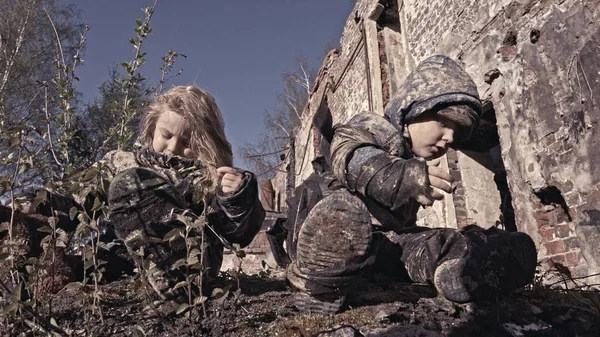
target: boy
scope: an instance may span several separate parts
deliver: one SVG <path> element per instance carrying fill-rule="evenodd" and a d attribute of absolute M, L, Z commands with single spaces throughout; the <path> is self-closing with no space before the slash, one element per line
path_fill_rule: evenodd
<path fill-rule="evenodd" d="M 474 82 L 458 64 L 444 56 L 433 56 L 422 62 L 407 78 L 403 86 L 391 101 L 383 117 L 370 113 L 358 114 L 346 123 L 335 127 L 331 143 L 331 164 L 334 176 L 344 185 L 317 203 L 306 218 L 298 235 L 296 259 L 287 269 L 287 278 L 296 291 L 295 302 L 298 309 L 311 313 L 332 314 L 343 310 L 347 285 L 359 272 L 374 268 L 382 272 L 407 275 L 413 282 L 433 284 L 441 295 L 452 301 L 460 303 L 489 298 L 501 292 L 511 291 L 530 282 L 535 271 L 536 253 L 534 242 L 525 233 L 510 233 L 494 228 L 486 230 L 473 225 L 459 230 L 416 227 L 416 213 L 420 205 L 427 206 L 444 197 L 439 191 L 452 193 L 452 178 L 439 168 L 435 159 L 445 154 L 451 144 L 467 140 L 479 124 L 481 104 Z M 378 220 L 381 226 L 372 226 L 371 215 Z M 391 240 L 382 231 L 394 231 Z M 433 160 L 429 165 L 425 160 Z"/>

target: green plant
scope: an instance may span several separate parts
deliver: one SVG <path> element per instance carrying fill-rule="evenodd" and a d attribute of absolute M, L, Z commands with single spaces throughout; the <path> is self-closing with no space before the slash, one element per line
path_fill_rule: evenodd
<path fill-rule="evenodd" d="M 172 50 L 170 50 L 161 58 L 163 62 L 160 69 L 161 73 L 161 77 L 158 86 L 153 89 L 155 97 L 156 96 L 163 92 L 165 84 L 171 79 L 177 76 L 181 75 L 182 71 L 180 70 L 173 75 L 169 76 L 170 72 L 171 72 L 177 57 L 182 57 L 186 58 L 187 56 Z"/>
<path fill-rule="evenodd" d="M 107 262 L 99 259 L 99 251 L 110 248 L 100 240 L 101 232 L 99 220 L 107 215 L 106 194 L 113 173 L 101 162 L 88 166 L 89 161 L 102 152 L 85 153 L 81 152 L 82 128 L 86 116 L 79 113 L 76 96 L 76 68 L 83 62 L 81 54 L 85 46 L 89 26 L 82 26 L 78 41 L 67 48 L 64 44 L 64 31 L 50 9 L 41 6 L 44 22 L 49 25 L 56 53 L 54 74 L 45 80 L 37 83 L 35 93 L 25 105 L 25 110 L 38 110 L 42 113 L 38 117 L 30 111 L 15 120 L 7 111 L 5 97 L 0 95 L 0 142 L 9 146 L 0 149 L 0 195 L 8 194 L 11 206 L 10 219 L 6 224 L 6 236 L 0 254 L 0 262 L 10 270 L 10 280 L 6 283 L 0 280 L 0 292 L 11 297 L 11 303 L 2 310 L 0 327 L 10 327 L 10 331 L 52 335 L 94 334 L 104 323 L 101 287 Z M 118 118 L 103 143 L 107 144 L 112 140 L 121 150 L 129 147 L 134 134 L 135 121 L 141 110 L 136 100 L 143 101 L 151 92 L 160 93 L 168 81 L 182 72 L 170 75 L 177 58 L 186 56 L 172 50 L 162 57 L 161 77 L 159 83 L 150 89 L 140 71 L 146 59 L 141 47 L 151 31 L 150 22 L 157 4 L 155 0 L 152 6 L 143 8 L 145 19 L 137 20 L 136 37 L 130 40 L 135 52 L 133 60 L 122 64 L 126 74 L 118 83 L 122 95 L 118 96 Z M 70 239 L 88 243 L 80 247 L 83 270 L 81 286 L 84 327 L 75 331 L 63 329 L 53 317 L 52 301 L 40 294 L 40 280 L 47 275 L 54 283 L 55 265 Z M 79 205 L 67 211 L 71 221 L 77 221 L 77 226 L 71 238 L 59 222 L 58 210 L 52 209 L 46 224 L 38 230 L 44 236 L 41 241 L 42 255 L 15 263 L 19 247 L 15 242 L 15 219 L 18 211 L 27 205 L 34 210 L 50 196 L 46 190 L 73 197 Z M 205 296 L 195 296 L 194 288 L 202 290 L 203 258 L 202 247 L 207 244 L 203 234 L 199 236 L 193 233 L 203 233 L 203 218 L 184 214 L 189 223 L 181 234 L 186 242 L 186 259 L 181 267 L 186 273 L 185 288 L 188 294 L 188 306 L 194 310 L 204 304 Z M 32 182 L 45 186 L 33 199 L 19 196 L 25 185 Z M 27 26 L 33 22 L 31 17 L 27 16 L 21 22 L 21 39 L 16 48 L 27 41 L 25 33 Z M 5 81 L 12 68 L 0 73 L 1 95 L 12 83 Z M 12 54 L 12 61 L 18 61 L 19 49 Z M 140 327 L 135 334 L 146 335 Z M 179 313 L 186 315 L 188 311 L 183 307 Z M 82 240 L 88 236 L 92 240 Z M 138 95 L 142 91 L 146 94 Z"/>
<path fill-rule="evenodd" d="M 76 112 L 73 103 L 75 96 L 74 82 L 79 81 L 74 72 L 78 65 L 83 62 L 80 55 L 85 45 L 86 39 L 86 35 L 91 26 L 86 25 L 76 46 L 72 61 L 66 62 L 65 55 L 61 43 L 61 38 L 49 13 L 45 10 L 47 17 L 50 22 L 56 37 L 57 53 L 57 71 L 52 83 L 57 92 L 59 111 L 58 115 L 51 118 L 48 109 L 48 103 L 50 99 L 48 92 L 48 85 L 44 85 L 45 105 L 44 111 L 46 116 L 47 132 L 48 144 L 54 160 L 59 167 L 58 177 L 60 180 L 64 179 L 64 175 L 71 173 L 74 169 L 74 163 L 72 142 L 76 136 L 77 129 L 74 120 Z M 58 132 L 57 142 L 59 155 L 56 153 L 53 142 L 53 134 L 51 124 Z"/>
<path fill-rule="evenodd" d="M 124 95 L 122 105 L 122 114 L 118 123 L 110 130 L 109 137 L 114 137 L 119 150 L 127 149 L 130 142 L 134 135 L 134 130 L 132 130 L 130 124 L 137 115 L 137 111 L 130 108 L 131 101 L 130 92 L 135 89 L 138 89 L 140 85 L 145 79 L 139 71 L 146 61 L 145 57 L 146 53 L 142 52 L 142 45 L 152 31 L 150 24 L 158 0 L 155 0 L 152 6 L 142 8 L 146 18 L 136 20 L 137 27 L 134 29 L 136 36 L 128 41 L 134 48 L 134 56 L 133 61 L 121 63 L 126 72 L 126 76 L 120 84 Z"/>

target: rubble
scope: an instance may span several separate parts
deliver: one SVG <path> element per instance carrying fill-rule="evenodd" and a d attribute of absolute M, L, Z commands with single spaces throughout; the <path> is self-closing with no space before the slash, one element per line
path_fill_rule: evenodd
<path fill-rule="evenodd" d="M 10 310 L 16 308 L 13 288 L 0 290 L 3 306 L 0 316 L 0 329 L 12 336 L 35 330 L 75 336 L 91 335 L 102 336 L 172 336 L 191 335 L 214 336 L 505 336 L 600 336 L 600 292 L 576 290 L 552 289 L 543 283 L 541 274 L 532 285 L 508 297 L 489 303 L 457 305 L 438 296 L 432 286 L 404 283 L 400 280 L 381 275 L 365 275 L 354 283 L 348 295 L 349 310 L 334 316 L 304 315 L 293 306 L 293 295 L 285 280 L 285 271 L 277 266 L 269 255 L 267 238 L 263 237 L 250 246 L 246 255 L 235 264 L 235 268 L 223 272 L 215 284 L 211 296 L 201 299 L 191 310 L 186 303 L 156 301 L 152 292 L 143 285 L 138 274 L 124 273 L 118 278 L 115 273 L 97 287 L 77 281 L 70 263 L 60 249 L 56 254 L 41 254 L 43 250 L 38 249 L 45 233 L 38 231 L 46 226 L 48 219 L 35 215 L 28 215 L 16 212 L 13 223 L 13 239 L 19 243 L 19 258 L 14 261 L 19 270 L 33 258 L 39 258 L 42 263 L 38 278 L 40 293 L 36 294 L 35 301 L 21 302 L 17 316 L 8 316 Z M 571 275 L 558 275 L 566 284 L 572 284 Z M 4 284 L 9 284 L 8 268 L 3 268 Z M 6 224 L 9 214 L 3 214 L 2 223 Z M 28 294 L 22 291 L 21 300 L 26 301 Z M 54 256 L 54 266 L 47 256 Z"/>
<path fill-rule="evenodd" d="M 85 295 L 93 292 L 93 286 L 83 286 L 79 283 L 71 283 L 53 297 L 52 317 L 63 331 L 76 335 L 83 335 L 87 326 L 90 333 L 99 336 L 129 336 L 135 332 L 153 336 L 201 335 L 206 336 L 318 336 L 322 337 L 373 336 L 598 336 L 600 332 L 600 294 L 557 290 L 534 287 L 491 303 L 457 305 L 437 296 L 430 286 L 400 283 L 395 280 L 378 276 L 359 280 L 355 291 L 350 296 L 350 310 L 334 316 L 303 315 L 295 309 L 292 302 L 293 296 L 282 278 L 240 275 L 238 279 L 224 275 L 220 282 L 222 297 L 208 300 L 205 304 L 206 318 L 202 318 L 203 309 L 200 305 L 188 318 L 185 314 L 176 315 L 179 304 L 171 303 L 148 302 L 139 290 L 139 280 L 131 277 L 100 286 L 103 323 L 95 316 L 89 314 L 90 308 L 84 307 Z M 16 329 L 16 323 L 9 328 Z"/>

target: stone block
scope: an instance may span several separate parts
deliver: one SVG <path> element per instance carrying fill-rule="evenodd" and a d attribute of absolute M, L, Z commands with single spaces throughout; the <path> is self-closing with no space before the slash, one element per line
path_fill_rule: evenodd
<path fill-rule="evenodd" d="M 563 240 L 555 240 L 557 241 L 553 241 L 545 243 L 544 246 L 546 249 L 546 254 L 548 255 L 552 255 L 565 253 L 565 245 Z"/>

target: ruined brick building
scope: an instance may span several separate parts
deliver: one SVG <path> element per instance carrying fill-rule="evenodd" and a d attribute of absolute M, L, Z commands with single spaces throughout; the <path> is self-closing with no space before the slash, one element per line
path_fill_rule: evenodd
<path fill-rule="evenodd" d="M 298 184 L 312 172 L 311 161 L 318 153 L 320 136 L 311 125 L 312 116 L 320 109 L 330 109 L 335 123 L 345 121 L 354 114 L 367 110 L 381 115 L 388 101 L 411 70 L 423 59 L 433 54 L 446 54 L 460 61 L 475 80 L 485 105 L 482 123 L 473 141 L 463 149 L 450 150 L 442 162 L 460 184 L 455 194 L 420 213 L 420 225 L 457 228 L 473 222 L 485 227 L 496 226 L 529 233 L 536 242 L 542 267 L 549 268 L 557 264 L 567 266 L 574 277 L 584 277 L 600 272 L 600 144 L 598 119 L 600 115 L 600 0 L 591 0 L 359 0 L 346 22 L 339 49 L 329 53 L 323 62 L 310 99 L 303 112 L 304 120 L 287 159 L 290 174 L 278 176 L 274 181 L 279 208 L 285 204 L 286 178 L 288 185 Z M 598 283 L 598 277 L 586 277 L 588 283 Z"/>

